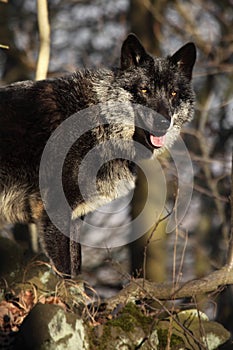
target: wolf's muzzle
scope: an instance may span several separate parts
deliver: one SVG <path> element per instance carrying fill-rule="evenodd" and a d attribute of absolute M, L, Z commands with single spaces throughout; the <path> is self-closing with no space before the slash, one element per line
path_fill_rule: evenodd
<path fill-rule="evenodd" d="M 171 121 L 167 119 L 162 115 L 160 113 L 154 112 L 156 115 L 154 116 L 153 127 L 151 131 L 150 129 L 151 134 L 155 135 L 156 136 L 161 136 L 165 135 L 170 126 L 171 122 Z"/>

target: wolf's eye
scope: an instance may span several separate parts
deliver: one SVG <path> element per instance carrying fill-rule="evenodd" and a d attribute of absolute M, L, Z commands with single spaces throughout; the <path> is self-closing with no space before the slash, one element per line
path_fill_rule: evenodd
<path fill-rule="evenodd" d="M 146 94 L 148 91 L 148 89 L 146 88 L 141 88 L 141 92 L 144 94 Z"/>
<path fill-rule="evenodd" d="M 172 90 L 171 94 L 173 98 L 177 96 L 177 92 L 173 91 Z"/>

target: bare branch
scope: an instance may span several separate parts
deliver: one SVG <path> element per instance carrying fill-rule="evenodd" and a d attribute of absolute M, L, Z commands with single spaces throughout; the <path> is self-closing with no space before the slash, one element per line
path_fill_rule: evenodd
<path fill-rule="evenodd" d="M 38 60 L 37 64 L 36 75 L 36 80 L 46 79 L 48 69 L 50 53 L 50 30 L 48 14 L 47 0 L 37 0 L 38 18 L 38 22 L 40 41 L 40 47 Z"/>
<path fill-rule="evenodd" d="M 9 46 L 8 45 L 4 45 L 0 44 L 0 48 L 7 49 L 9 49 Z"/>
<path fill-rule="evenodd" d="M 125 304 L 130 301 L 133 301 L 145 298 L 157 299 L 162 300 L 171 300 L 178 299 L 186 297 L 192 297 L 206 293 L 216 292 L 218 288 L 226 286 L 228 284 L 233 284 L 233 276 L 232 269 L 227 265 L 219 270 L 213 272 L 207 276 L 197 280 L 192 280 L 182 284 L 176 285 L 174 290 L 174 283 L 163 283 L 159 284 L 142 279 L 131 280 L 130 284 L 128 285 L 122 290 L 117 295 L 105 300 L 108 309 L 114 309 L 119 303 Z"/>

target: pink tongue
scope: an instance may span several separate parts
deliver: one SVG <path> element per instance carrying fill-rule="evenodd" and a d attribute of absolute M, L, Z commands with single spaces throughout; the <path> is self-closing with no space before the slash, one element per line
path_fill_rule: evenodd
<path fill-rule="evenodd" d="M 164 145 L 165 141 L 165 135 L 159 137 L 151 135 L 150 136 L 150 140 L 153 146 L 158 147 L 162 147 Z"/>

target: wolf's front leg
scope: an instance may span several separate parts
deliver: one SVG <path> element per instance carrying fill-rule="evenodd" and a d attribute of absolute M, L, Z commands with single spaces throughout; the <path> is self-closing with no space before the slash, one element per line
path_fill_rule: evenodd
<path fill-rule="evenodd" d="M 81 244 L 79 243 L 80 235 L 81 221 L 77 220 L 73 221 L 72 219 L 70 226 L 70 240 L 69 244 L 70 254 L 70 263 L 71 277 L 74 278 L 80 274 L 81 272 L 81 265 L 82 261 L 81 252 Z"/>
<path fill-rule="evenodd" d="M 70 237 L 66 234 L 60 232 L 56 226 L 52 223 L 45 212 L 39 224 L 39 233 L 42 246 L 46 254 L 56 269 L 66 277 L 71 277 L 73 278 L 78 275 L 81 271 L 81 247 L 76 238 L 77 236 L 77 229 L 70 225 L 70 221 L 66 223 L 67 227 L 66 232 L 70 232 Z"/>

